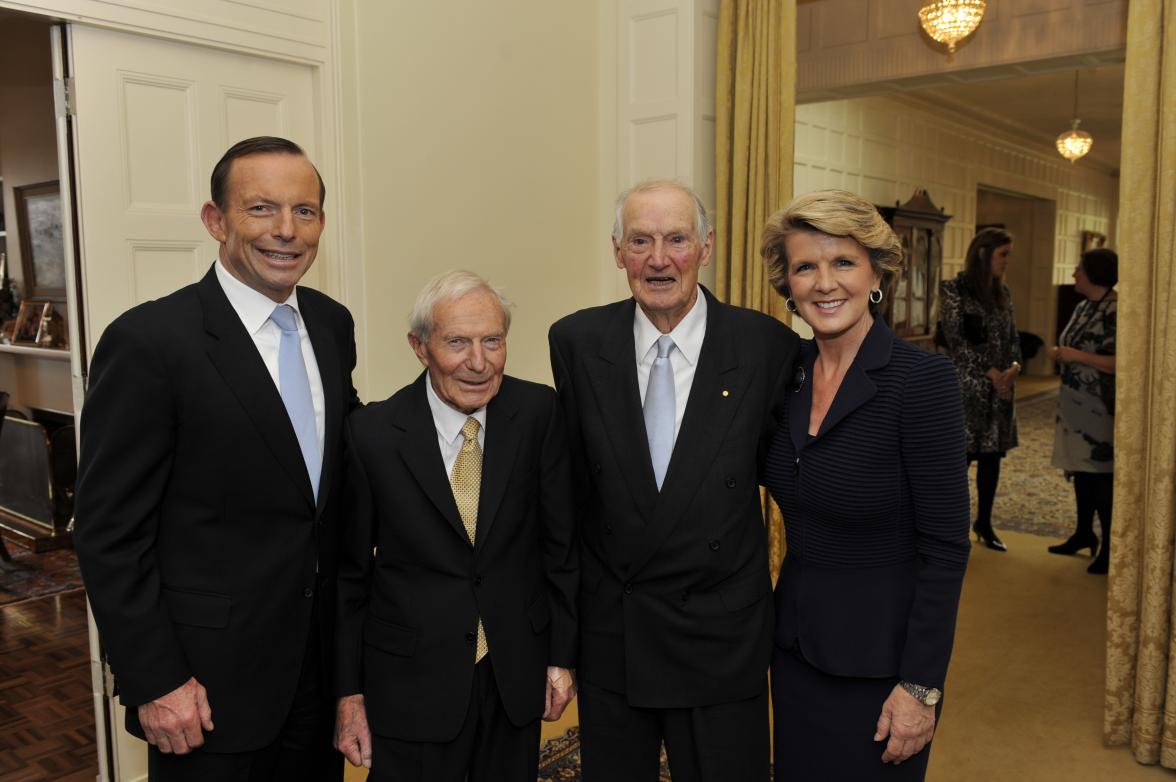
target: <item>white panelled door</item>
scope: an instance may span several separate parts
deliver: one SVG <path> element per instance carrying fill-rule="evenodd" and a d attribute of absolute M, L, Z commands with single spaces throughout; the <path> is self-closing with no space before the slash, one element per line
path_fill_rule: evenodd
<path fill-rule="evenodd" d="M 71 27 L 78 157 L 77 163 L 81 250 L 87 343 L 90 355 L 106 325 L 132 305 L 167 294 L 201 277 L 216 257 L 216 246 L 199 219 L 200 206 L 209 198 L 209 177 L 216 162 L 234 142 L 255 135 L 281 135 L 301 145 L 313 160 L 318 155 L 313 67 L 76 24 Z M 303 282 L 321 288 L 322 268 L 316 263 Z"/>
<path fill-rule="evenodd" d="M 86 354 L 90 356 L 107 324 L 137 303 L 163 296 L 202 277 L 216 257 L 217 247 L 198 218 L 201 206 L 209 197 L 209 177 L 216 162 L 234 142 L 256 135 L 281 135 L 301 145 L 313 160 L 318 155 L 315 71 L 312 67 L 173 41 L 75 24 L 69 26 L 69 50 L 72 60 L 76 196 Z M 110 727 L 109 755 L 102 764 L 103 782 L 129 782 L 146 779 L 146 745 L 123 730 L 123 709 L 109 694 L 102 661 L 93 660 L 97 719 Z M 321 257 L 303 281 L 318 288 L 324 276 Z"/>

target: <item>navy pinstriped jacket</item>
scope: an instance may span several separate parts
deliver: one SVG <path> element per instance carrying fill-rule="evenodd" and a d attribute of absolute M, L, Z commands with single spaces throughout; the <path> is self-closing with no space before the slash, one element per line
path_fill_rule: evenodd
<path fill-rule="evenodd" d="M 786 650 L 798 648 L 808 662 L 828 674 L 861 677 L 897 677 L 922 685 L 942 688 L 951 651 L 959 599 L 968 556 L 969 501 L 961 397 L 955 369 L 945 356 L 925 351 L 900 339 L 878 317 L 864 341 L 815 437 L 808 436 L 816 344 L 803 342 L 800 361 L 805 377 L 791 395 L 768 455 L 765 481 L 785 517 L 788 549 L 776 590 L 776 645 Z"/>

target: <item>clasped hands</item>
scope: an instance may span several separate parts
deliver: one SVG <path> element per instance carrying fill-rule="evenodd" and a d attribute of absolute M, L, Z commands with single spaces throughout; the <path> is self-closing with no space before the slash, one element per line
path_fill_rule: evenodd
<path fill-rule="evenodd" d="M 163 753 L 186 754 L 204 744 L 203 731 L 213 731 L 212 715 L 205 688 L 194 677 L 190 678 L 178 688 L 150 702 L 138 706 L 138 718 L 148 743 Z"/>
<path fill-rule="evenodd" d="M 362 693 L 341 697 L 338 701 L 333 746 L 343 754 L 352 765 L 371 769 L 371 735 Z M 545 703 L 542 719 L 546 721 L 558 720 L 576 693 L 574 673 L 569 669 L 552 666 L 546 668 Z"/>
<path fill-rule="evenodd" d="M 1020 373 L 1020 366 L 1015 363 L 1003 371 L 991 368 L 986 372 L 986 376 L 990 381 L 996 390 L 998 397 L 1003 400 L 1011 399 L 1016 379 Z"/>
<path fill-rule="evenodd" d="M 920 752 L 932 739 L 935 727 L 935 707 L 922 704 L 899 685 L 896 685 L 883 705 L 873 740 L 879 742 L 889 738 L 881 758 L 883 763 L 899 764 Z"/>

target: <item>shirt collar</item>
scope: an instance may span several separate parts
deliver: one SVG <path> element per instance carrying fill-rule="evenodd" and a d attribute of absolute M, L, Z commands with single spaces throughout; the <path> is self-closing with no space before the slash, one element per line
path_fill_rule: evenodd
<path fill-rule="evenodd" d="M 705 294 L 699 285 L 695 303 L 690 310 L 670 333 L 675 345 L 683 357 L 693 366 L 697 365 L 705 335 L 707 315 L 707 303 Z M 651 322 L 638 304 L 635 308 L 634 323 L 634 334 L 636 356 L 639 362 L 653 347 L 662 334 Z"/>
<path fill-rule="evenodd" d="M 215 273 L 223 291 L 244 325 L 248 333 L 252 335 L 265 325 L 278 304 L 271 299 L 250 287 L 232 275 L 218 257 L 215 266 Z M 289 305 L 301 316 L 297 299 L 297 290 L 295 289 L 283 304 Z"/>
<path fill-rule="evenodd" d="M 452 443 L 458 438 L 468 417 L 472 417 L 479 421 L 481 430 L 485 430 L 487 415 L 486 405 L 468 415 L 452 407 L 440 399 L 435 390 L 430 376 L 426 371 L 425 383 L 428 402 L 436 429 L 445 442 Z"/>

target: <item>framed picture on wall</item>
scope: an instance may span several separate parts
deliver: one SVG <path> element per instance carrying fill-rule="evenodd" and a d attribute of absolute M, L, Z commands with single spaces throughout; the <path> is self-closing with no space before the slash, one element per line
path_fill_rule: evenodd
<path fill-rule="evenodd" d="M 1082 253 L 1089 250 L 1104 247 L 1106 243 L 1106 235 L 1092 231 L 1083 231 L 1081 235 L 1082 239 L 1081 243 Z"/>
<path fill-rule="evenodd" d="M 41 332 L 42 322 L 53 311 L 53 303 L 48 301 L 39 301 L 25 300 L 21 304 L 15 323 L 12 338 L 12 343 L 31 345 L 36 344 Z"/>
<path fill-rule="evenodd" d="M 13 187 L 26 298 L 65 301 L 65 264 L 60 191 L 58 181 Z"/>

